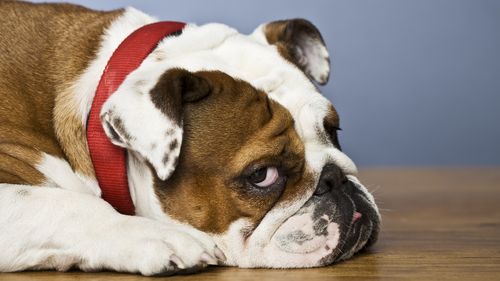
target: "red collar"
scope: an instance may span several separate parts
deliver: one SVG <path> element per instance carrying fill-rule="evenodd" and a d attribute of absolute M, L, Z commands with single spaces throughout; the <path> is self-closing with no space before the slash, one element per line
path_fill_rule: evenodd
<path fill-rule="evenodd" d="M 135 209 L 131 197 L 128 184 L 126 166 L 126 149 L 111 144 L 104 131 L 99 116 L 103 104 L 116 90 L 128 74 L 137 68 L 142 62 L 156 47 L 159 41 L 171 34 L 181 30 L 186 24 L 178 22 L 159 22 L 146 25 L 136 30 L 125 39 L 114 52 L 108 62 L 99 82 L 90 111 L 87 127 L 87 138 L 90 155 L 94 166 L 96 177 L 102 192 L 102 198 L 111 204 L 120 213 L 128 215 L 135 215 Z"/>

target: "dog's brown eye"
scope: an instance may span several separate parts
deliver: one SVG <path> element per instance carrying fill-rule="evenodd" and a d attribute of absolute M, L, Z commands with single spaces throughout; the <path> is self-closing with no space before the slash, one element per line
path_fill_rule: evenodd
<path fill-rule="evenodd" d="M 251 184 L 255 186 L 263 188 L 271 186 L 277 182 L 280 178 L 279 172 L 277 168 L 278 167 L 270 166 L 272 167 L 267 167 L 261 168 L 257 170 L 250 175 L 248 179 Z"/>

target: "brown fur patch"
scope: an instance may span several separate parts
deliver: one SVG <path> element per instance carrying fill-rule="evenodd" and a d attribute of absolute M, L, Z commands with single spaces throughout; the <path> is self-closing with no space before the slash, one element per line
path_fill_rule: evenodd
<path fill-rule="evenodd" d="M 187 103 L 183 105 L 184 139 L 177 168 L 168 181 L 155 180 L 156 192 L 166 213 L 176 219 L 190 224 L 206 232 L 217 233 L 224 232 L 232 222 L 243 217 L 252 221 L 256 225 L 273 206 L 293 200 L 302 193 L 299 189 L 310 188 L 312 177 L 304 169 L 304 147 L 293 126 L 293 119 L 287 110 L 277 103 L 270 100 L 265 93 L 257 90 L 247 83 L 233 78 L 219 71 L 202 71 L 193 74 L 208 82 L 212 90 L 207 97 L 196 102 Z M 278 166 L 289 179 L 284 189 L 270 190 L 261 190 L 248 185 L 245 174 L 251 167 Z"/>
<path fill-rule="evenodd" d="M 150 92 L 151 99 L 154 105 L 164 114 L 179 125 L 181 124 L 183 103 L 195 101 L 205 97 L 210 92 L 211 88 L 204 79 L 194 75 L 187 71 L 182 69 L 171 69 L 162 75 L 157 83 Z"/>
<path fill-rule="evenodd" d="M 54 110 L 54 128 L 56 132 L 56 136 L 60 143 L 61 148 L 64 150 L 67 159 L 71 166 L 75 171 L 91 178 L 95 178 L 95 174 L 88 150 L 85 129 L 82 123 L 82 117 L 77 113 L 75 104 L 74 93 L 69 87 L 69 89 L 60 93 L 56 98 Z"/>
<path fill-rule="evenodd" d="M 61 151 L 57 149 L 57 146 L 48 138 L 41 134 L 30 129 L 19 128 L 19 127 L 6 121 L 0 124 L 0 182 L 5 183 L 38 185 L 43 183 L 45 177 L 36 169 L 36 165 L 41 159 L 41 150 L 54 155 L 60 155 Z"/>
<path fill-rule="evenodd" d="M 0 157 L 0 182 L 13 181 L 23 178 L 23 183 L 36 184 L 40 182 L 41 175 L 32 168 L 23 169 L 9 166 L 14 162 L 23 163 L 29 166 L 39 160 L 41 151 L 67 160 L 75 171 L 92 178 L 94 174 L 88 153 L 83 122 L 77 108 L 72 87 L 73 83 L 95 57 L 103 31 L 122 11 L 103 12 L 93 11 L 77 5 L 61 4 L 34 4 L 22 2 L 0 1 L 0 33 L 2 38 L 0 42 L 0 95 L 2 99 L 0 106 L 0 140 L 23 148 L 24 159 L 13 160 L 5 156 Z M 2 154 L 12 156 L 10 151 Z"/>
<path fill-rule="evenodd" d="M 276 46 L 281 56 L 295 65 L 311 78 L 310 74 L 307 69 L 307 62 L 304 57 L 304 51 L 311 42 L 325 46 L 325 43 L 319 30 L 310 22 L 304 19 L 290 19 L 271 22 L 266 25 L 263 31 L 268 43 Z M 328 77 L 322 77 L 321 84 L 326 84 Z"/>
<path fill-rule="evenodd" d="M 281 21 L 275 21 L 267 24 L 264 29 L 264 33 L 267 40 L 269 44 L 272 44 L 276 46 L 280 54 L 287 60 L 291 62 L 299 67 L 298 63 L 292 55 L 292 51 L 294 48 L 294 44 L 291 40 L 284 37 L 286 30 L 288 21 L 285 20 Z"/>

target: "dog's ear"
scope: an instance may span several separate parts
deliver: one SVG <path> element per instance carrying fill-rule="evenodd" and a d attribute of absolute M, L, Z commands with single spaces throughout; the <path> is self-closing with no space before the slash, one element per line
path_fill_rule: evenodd
<path fill-rule="evenodd" d="M 328 52 L 324 41 L 318 29 L 310 22 L 304 19 L 291 19 L 276 21 L 260 25 L 252 34 L 255 38 L 262 42 L 276 46 L 281 55 L 293 63 L 298 67 L 311 79 L 322 85 L 328 82 L 330 70 L 330 61 Z"/>
<path fill-rule="evenodd" d="M 183 104 L 191 102 L 195 102 L 207 96 L 211 91 L 211 86 L 208 80 L 194 73 L 180 69 L 172 69 L 165 72 L 152 87 L 147 79 L 134 82 L 132 86 L 124 84 L 106 101 L 101 112 L 101 120 L 106 134 L 112 143 L 136 152 L 149 162 L 156 172 L 159 179 L 165 180 L 172 174 L 175 169 L 181 146 L 183 133 Z"/>

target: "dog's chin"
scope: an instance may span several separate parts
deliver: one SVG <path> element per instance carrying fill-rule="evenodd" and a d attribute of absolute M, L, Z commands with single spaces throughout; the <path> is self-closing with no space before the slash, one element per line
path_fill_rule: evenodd
<path fill-rule="evenodd" d="M 287 219 L 277 230 L 271 239 L 271 243 L 283 253 L 283 267 L 312 267 L 329 265 L 336 262 L 350 258 L 356 253 L 373 244 L 377 239 L 379 228 L 380 218 L 372 197 L 359 187 L 359 182 L 348 181 L 342 190 L 334 190 L 321 196 L 312 196 L 297 213 Z M 301 255 L 302 260 L 289 265 L 286 261 L 287 254 L 295 260 Z"/>

